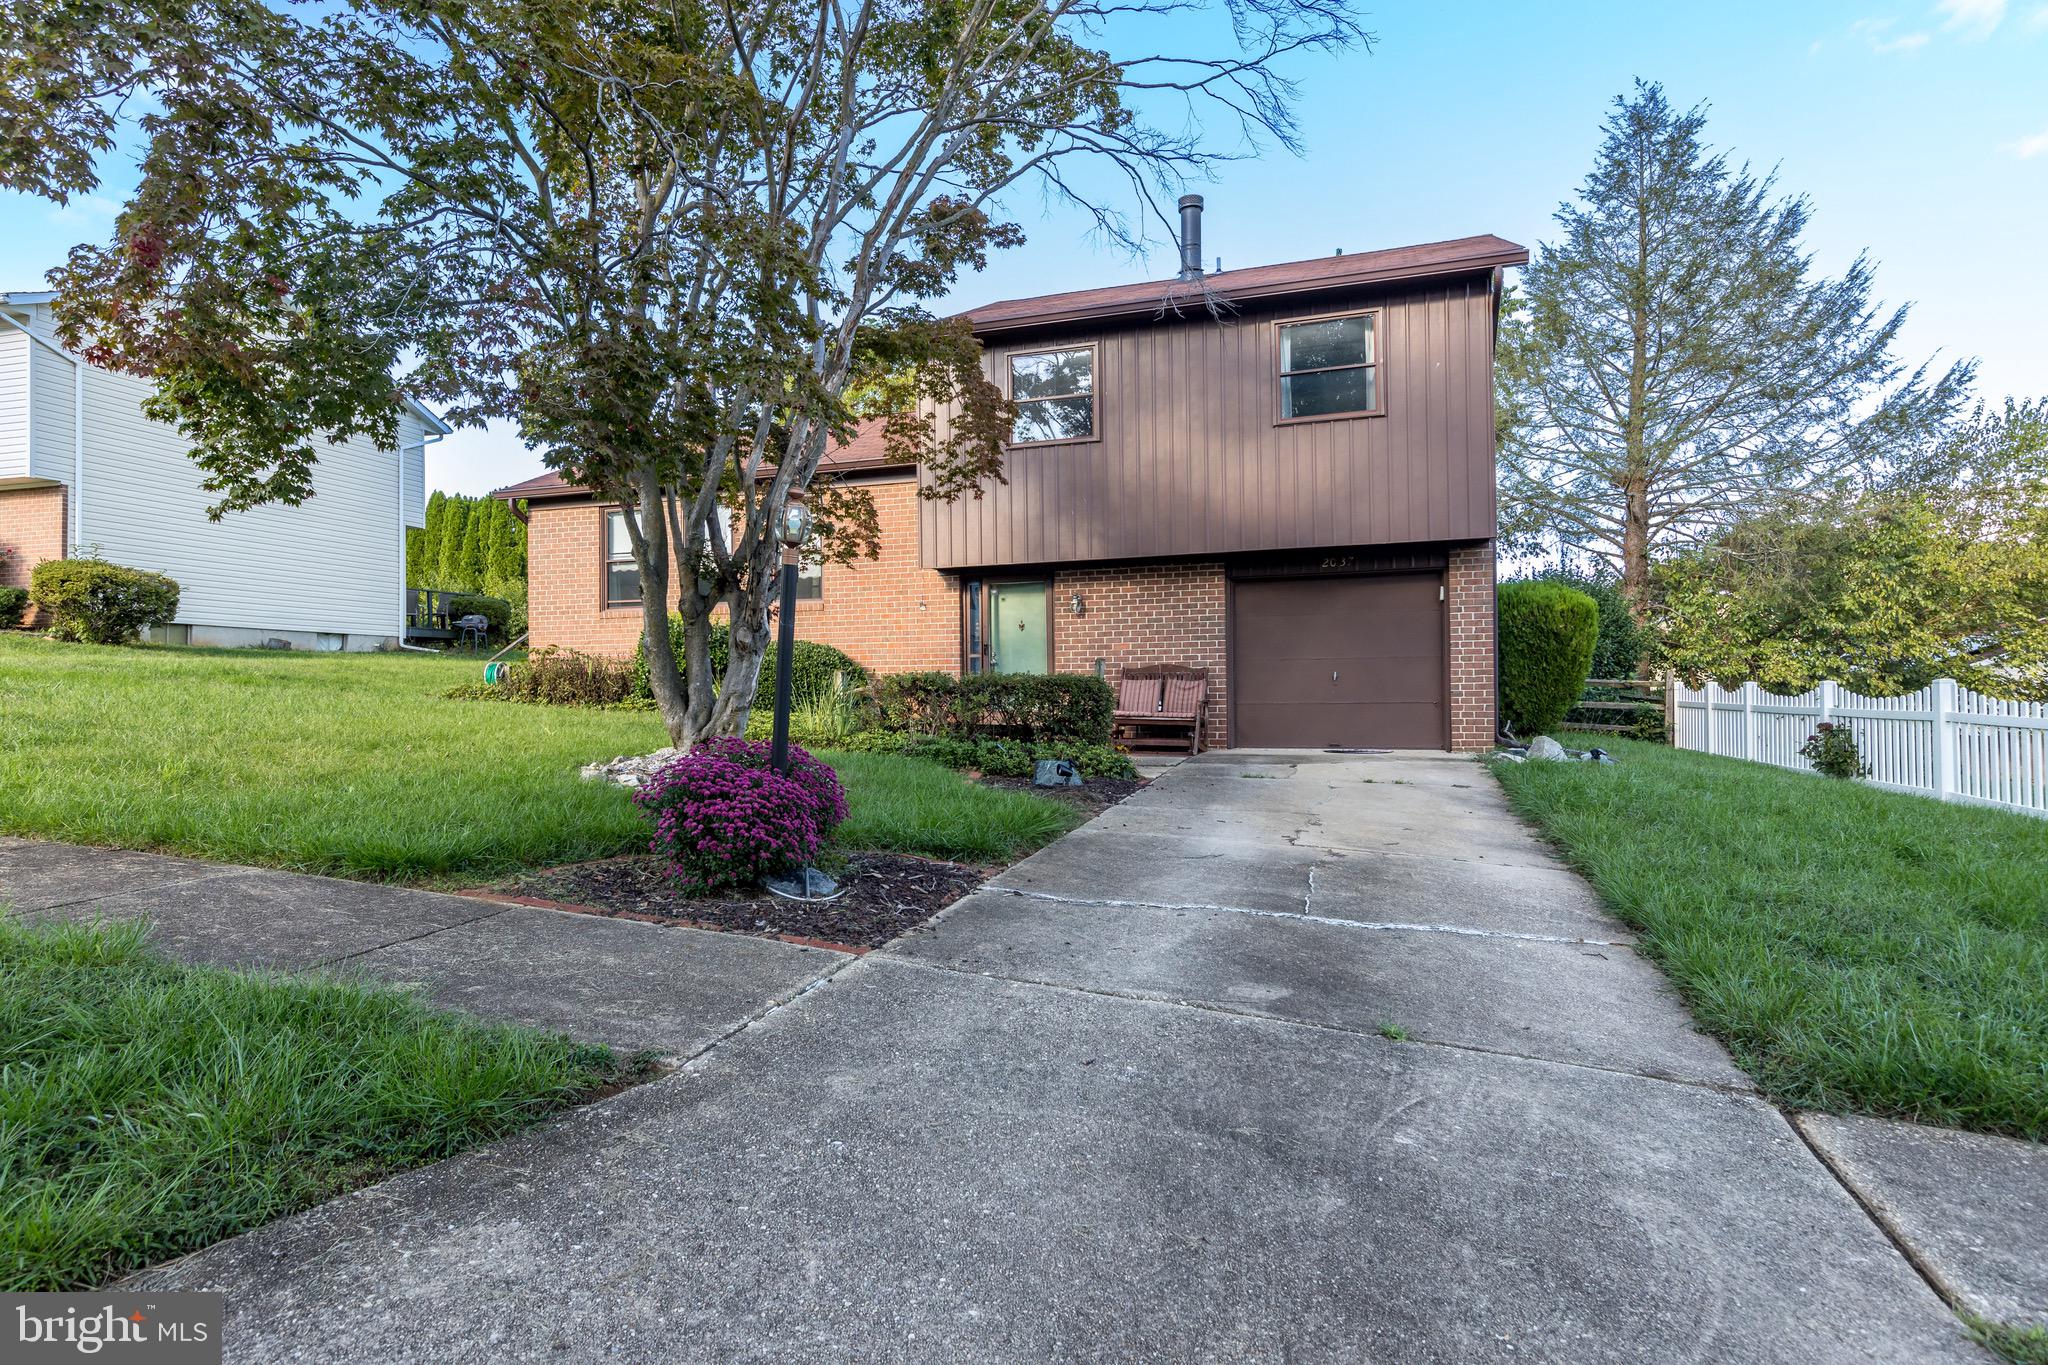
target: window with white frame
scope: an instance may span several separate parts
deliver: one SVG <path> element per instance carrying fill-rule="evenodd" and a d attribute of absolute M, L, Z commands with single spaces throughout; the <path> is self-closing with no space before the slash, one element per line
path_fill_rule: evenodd
<path fill-rule="evenodd" d="M 631 540 L 622 511 L 607 511 L 604 572 L 605 578 L 605 602 L 608 607 L 638 605 L 641 600 L 640 574 L 633 556 Z"/>

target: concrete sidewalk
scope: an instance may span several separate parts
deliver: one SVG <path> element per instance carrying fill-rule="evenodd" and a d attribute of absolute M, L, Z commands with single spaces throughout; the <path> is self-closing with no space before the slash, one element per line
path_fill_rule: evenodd
<path fill-rule="evenodd" d="M 692 1039 L 738 1014 L 745 1022 L 671 1075 L 507 1141 L 352 1195 L 144 1275 L 143 1285 L 226 1292 L 230 1359 L 347 1361 L 1164 1358 L 1819 1362 L 1988 1360 L 1894 1242 L 1778 1110 L 1764 1104 L 1587 890 L 1511 817 L 1483 768 L 1451 757 L 1221 754 L 1190 761 L 888 949 L 854 960 L 742 939 L 750 971 L 782 970 L 693 1015 Z M 501 959 L 531 979 L 573 973 L 583 945 L 521 939 Z M 455 949 L 510 910 L 360 954 Z M 636 926 L 592 919 L 591 940 Z"/>
<path fill-rule="evenodd" d="M 184 960 L 214 965 L 357 975 L 417 988 L 435 1002 L 492 1018 L 545 1028 L 623 1049 L 685 1057 L 735 1030 L 843 962 L 842 954 L 744 936 L 672 928 L 379 885 L 115 850 L 0 838 L 0 903 L 25 920 L 147 919 L 155 945 Z"/>

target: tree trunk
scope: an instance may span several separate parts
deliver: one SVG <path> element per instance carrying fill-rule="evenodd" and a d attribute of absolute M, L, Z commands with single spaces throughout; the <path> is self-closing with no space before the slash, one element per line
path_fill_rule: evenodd
<path fill-rule="evenodd" d="M 1646 485 L 1641 481 L 1634 481 L 1625 490 L 1622 542 L 1622 591 L 1637 622 L 1645 621 L 1649 615 L 1650 599 L 1650 544 L 1649 503 Z"/>

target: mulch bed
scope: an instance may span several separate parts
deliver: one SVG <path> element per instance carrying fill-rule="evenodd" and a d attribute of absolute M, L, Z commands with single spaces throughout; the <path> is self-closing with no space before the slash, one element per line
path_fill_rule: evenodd
<path fill-rule="evenodd" d="M 1091 817 L 1128 798 L 1148 785 L 1147 779 L 1122 779 L 1090 778 L 1080 787 L 1037 788 L 1028 778 L 983 775 L 978 779 L 981 785 L 1010 790 L 1024 791 L 1068 804 Z"/>
<path fill-rule="evenodd" d="M 737 899 L 691 897 L 680 892 L 664 872 L 661 860 L 650 856 L 628 857 L 556 868 L 526 875 L 485 895 L 588 913 L 750 933 L 821 946 L 860 951 L 880 946 L 922 923 L 981 884 L 989 870 L 906 855 L 867 853 L 851 855 L 837 875 L 847 892 L 835 901 L 819 904 L 788 901 L 767 895 Z"/>

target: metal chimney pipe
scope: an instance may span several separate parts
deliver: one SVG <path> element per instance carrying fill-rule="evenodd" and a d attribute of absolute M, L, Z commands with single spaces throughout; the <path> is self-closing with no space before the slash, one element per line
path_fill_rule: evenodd
<path fill-rule="evenodd" d="M 1203 275 L 1202 260 L 1201 219 L 1204 201 L 1200 195 L 1190 194 L 1181 197 L 1178 202 L 1180 217 L 1180 248 L 1181 262 L 1179 278 L 1183 280 L 1200 279 Z"/>

